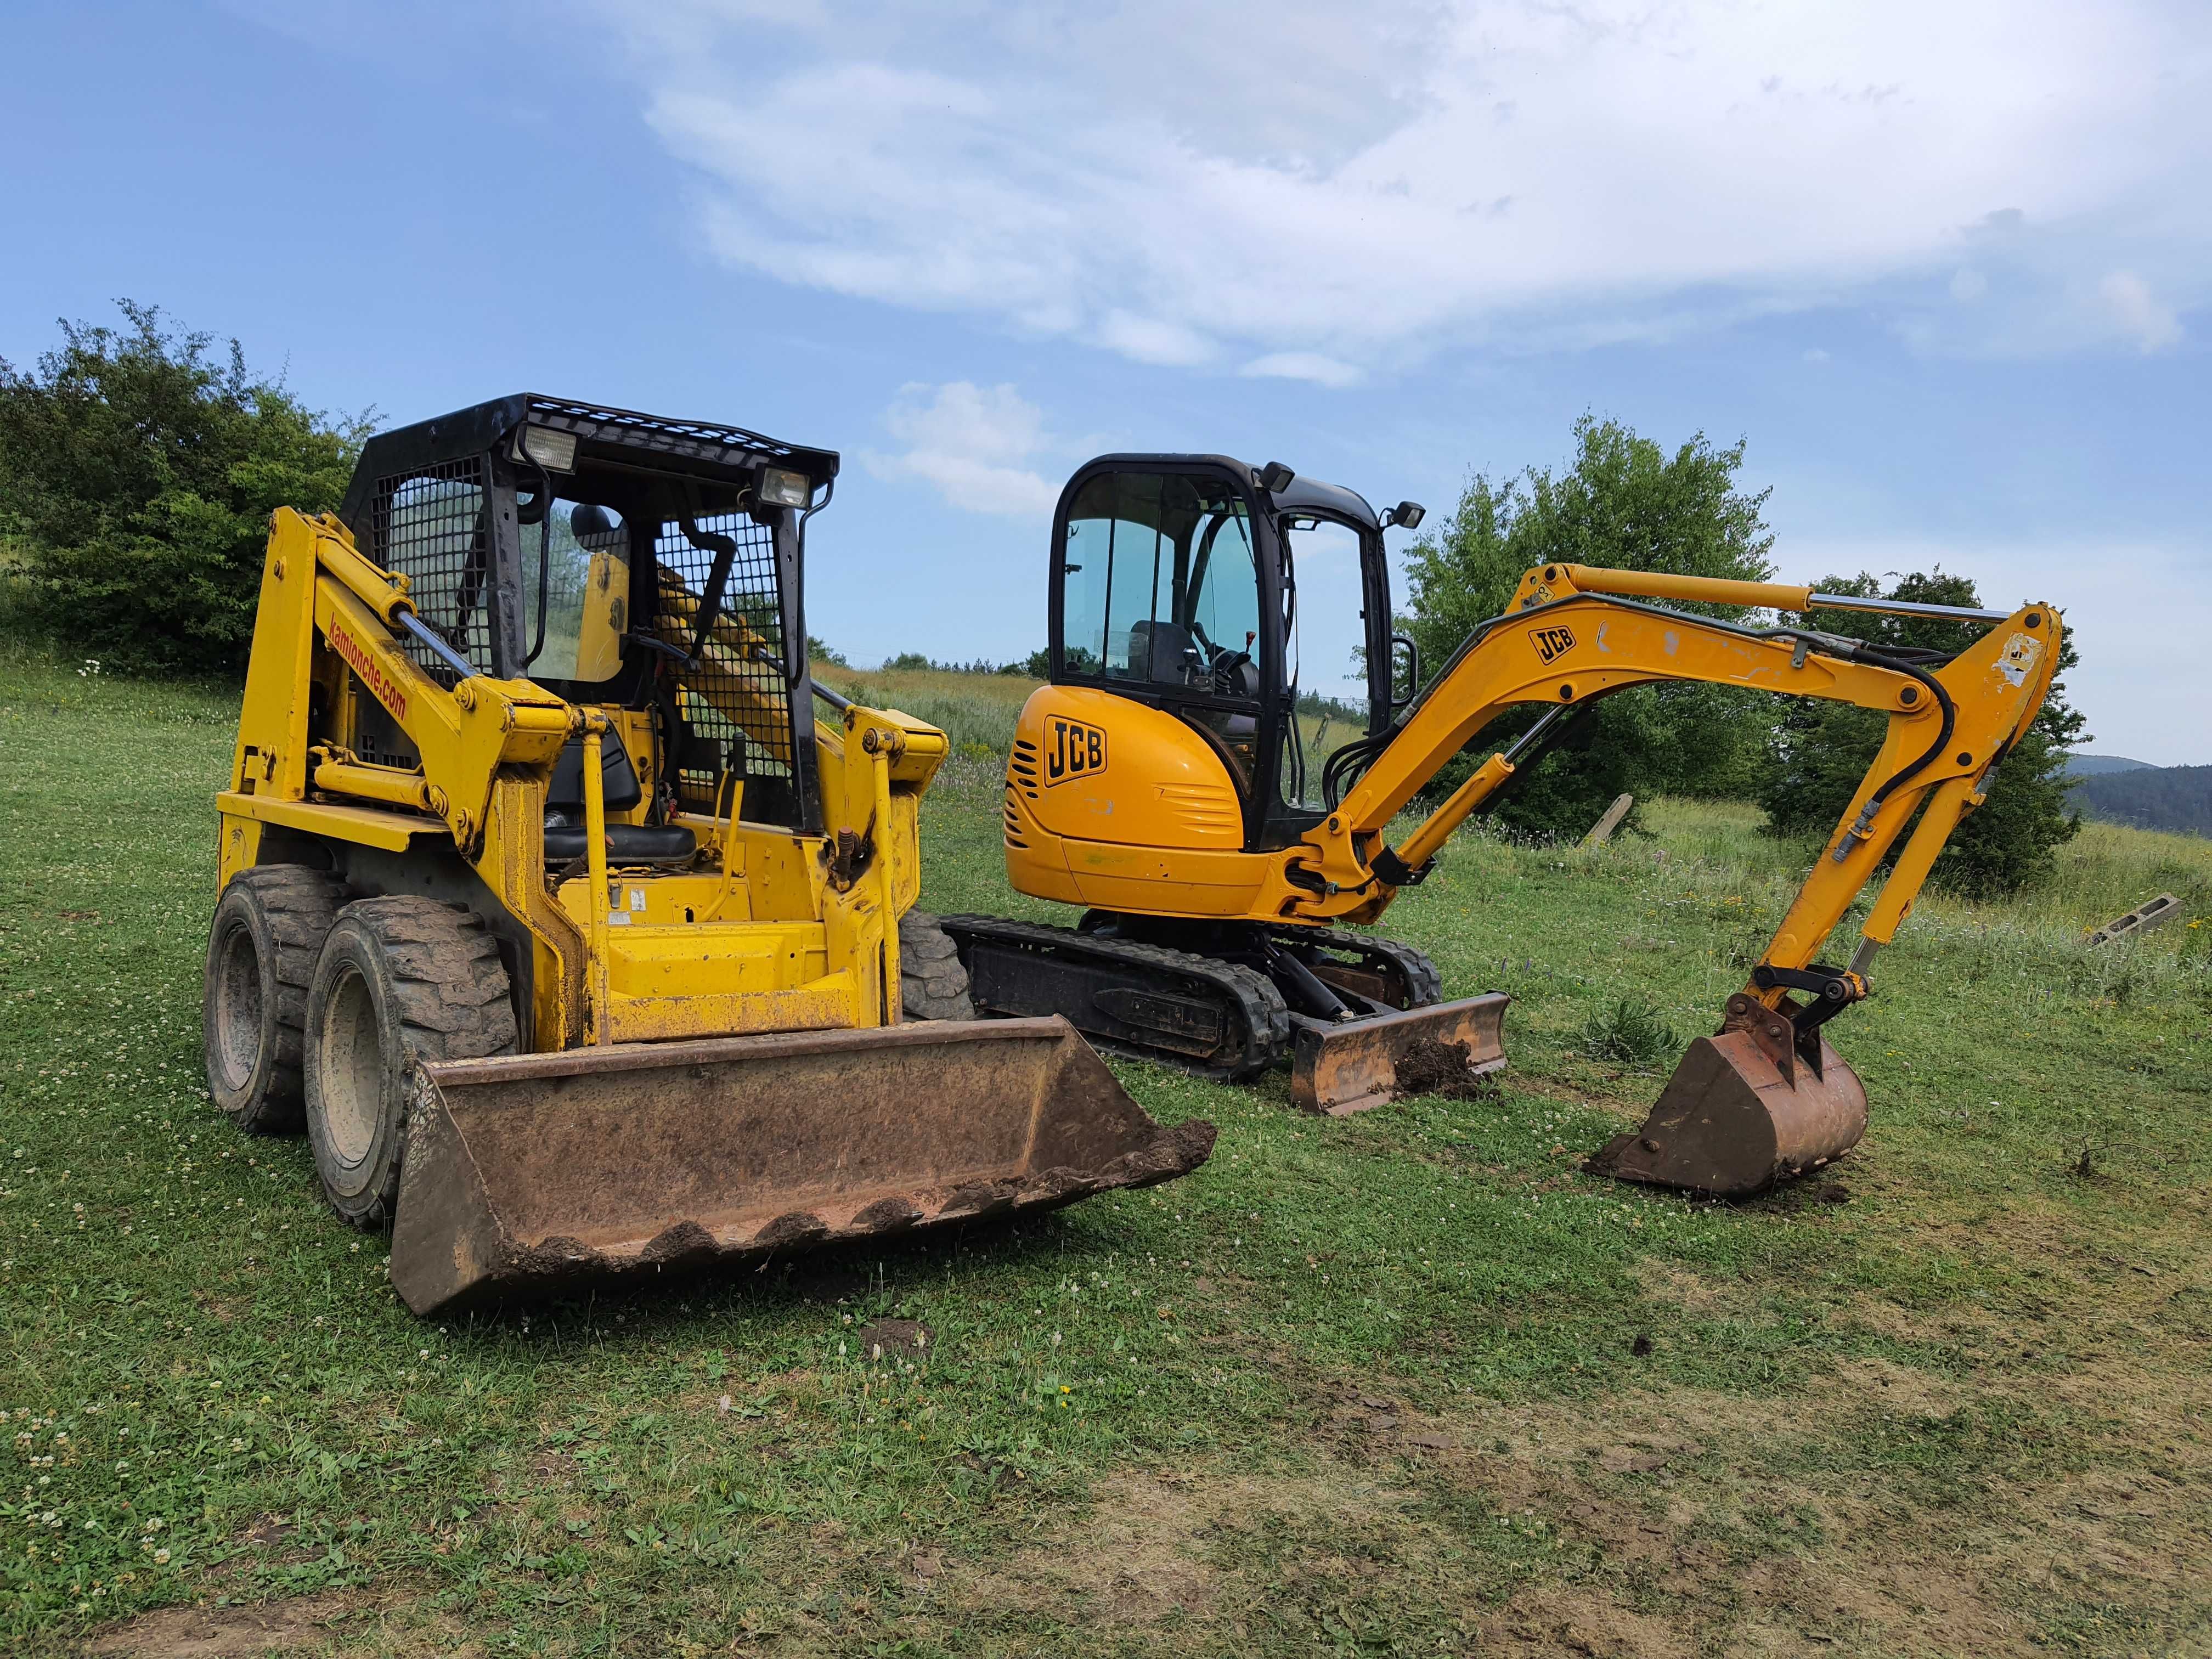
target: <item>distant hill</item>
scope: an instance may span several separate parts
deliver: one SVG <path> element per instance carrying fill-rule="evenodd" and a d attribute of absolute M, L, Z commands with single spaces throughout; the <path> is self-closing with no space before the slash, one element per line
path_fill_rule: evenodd
<path fill-rule="evenodd" d="M 2067 775 L 2075 778 L 2101 775 L 2139 769 L 2156 769 L 2148 763 L 2125 757 L 2076 752 L 2069 756 L 2066 764 Z"/>
<path fill-rule="evenodd" d="M 2142 828 L 2212 836 L 2212 765 L 2163 768 L 2142 768 L 2086 775 L 2074 787 L 2069 798 L 2089 816 Z"/>

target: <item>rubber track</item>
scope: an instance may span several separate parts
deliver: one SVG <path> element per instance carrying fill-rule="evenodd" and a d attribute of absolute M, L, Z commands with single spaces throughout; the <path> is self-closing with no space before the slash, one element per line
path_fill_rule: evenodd
<path fill-rule="evenodd" d="M 1094 1047 L 1149 1060 L 1188 1074 L 1218 1081 L 1245 1081 L 1261 1073 L 1288 1053 L 1291 1030 L 1288 1010 L 1273 983 L 1257 970 L 1198 954 L 1150 945 L 1079 933 L 1072 930 L 980 915 L 956 915 L 941 918 L 942 926 L 963 946 L 980 938 L 1068 960 L 1106 961 L 1173 978 L 1178 983 L 1161 985 L 1162 991 L 1175 994 L 1195 979 L 1216 992 L 1239 1019 L 1248 1036 L 1243 1058 L 1229 1065 L 1204 1065 L 1182 1055 L 1085 1031 Z M 1083 1030 L 1082 1020 L 1069 1013 L 1070 1022 Z"/>
<path fill-rule="evenodd" d="M 1412 994 L 1408 1008 L 1433 1006 L 1443 1000 L 1441 974 L 1431 958 L 1415 947 L 1391 939 L 1329 929 L 1267 927 L 1267 936 L 1279 944 L 1307 944 L 1380 960 L 1400 974 Z"/>

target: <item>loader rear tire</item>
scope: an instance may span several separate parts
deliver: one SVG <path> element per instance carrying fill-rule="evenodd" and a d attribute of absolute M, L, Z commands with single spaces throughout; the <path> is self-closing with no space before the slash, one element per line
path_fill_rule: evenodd
<path fill-rule="evenodd" d="M 358 901 L 341 911 L 317 963 L 307 1009 L 305 1104 L 309 1137 L 326 1200 L 343 1219 L 362 1231 L 378 1231 L 392 1220 L 404 1151 L 406 1083 L 412 1061 L 476 1058 L 512 1051 L 518 1038 L 507 975 L 493 939 L 479 919 L 464 908 L 422 897 L 392 896 Z"/>
<path fill-rule="evenodd" d="M 977 1018 L 969 994 L 969 976 L 952 940 L 934 915 L 910 909 L 900 921 L 898 931 L 902 1013 L 904 1019 L 972 1021 Z"/>
<path fill-rule="evenodd" d="M 212 921 L 204 980 L 203 1017 L 204 1055 L 211 1098 L 241 1130 L 259 1135 L 298 1133 L 303 1118 L 303 1035 L 313 974 L 326 935 L 348 897 L 337 877 L 301 866 L 280 865 L 250 868 L 235 876 L 222 892 Z"/>

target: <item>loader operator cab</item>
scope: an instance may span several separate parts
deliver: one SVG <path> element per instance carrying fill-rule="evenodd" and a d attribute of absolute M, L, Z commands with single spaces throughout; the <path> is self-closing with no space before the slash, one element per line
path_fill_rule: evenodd
<path fill-rule="evenodd" d="M 716 817 L 738 799 L 744 819 L 811 835 L 821 829 L 801 580 L 804 520 L 827 499 L 839 466 L 836 454 L 792 447 L 737 428 L 678 422 L 523 394 L 371 438 L 340 514 L 377 565 L 408 577 L 417 614 L 457 655 L 483 674 L 532 680 L 568 702 L 605 708 L 613 724 L 601 758 L 610 833 L 618 860 L 656 864 L 690 860 L 698 836 L 680 820 Z M 583 854 L 582 742 L 575 739 L 556 767 L 546 801 L 549 864 Z M 353 748 L 364 761 L 406 767 L 417 758 L 404 734 L 374 700 L 356 699 Z M 428 675 L 450 686 L 458 674 L 433 647 L 410 640 L 409 653 Z"/>
<path fill-rule="evenodd" d="M 1079 470 L 1063 493 L 1055 514 L 1050 607 L 1053 684 L 1100 689 L 1166 711 L 1202 734 L 1224 763 L 1243 804 L 1247 851 L 1287 848 L 1327 814 L 1318 799 L 1326 754 L 1313 742 L 1327 727 L 1300 714 L 1298 560 L 1315 542 L 1350 547 L 1340 580 L 1358 591 L 1316 592 L 1315 615 L 1356 614 L 1365 687 L 1365 734 L 1338 727 L 1346 738 L 1384 732 L 1412 692 L 1393 693 L 1389 574 L 1382 532 L 1391 524 L 1418 525 L 1421 510 L 1410 502 L 1380 516 L 1354 491 L 1297 477 L 1279 463 L 1260 469 L 1224 456 L 1109 454 Z"/>

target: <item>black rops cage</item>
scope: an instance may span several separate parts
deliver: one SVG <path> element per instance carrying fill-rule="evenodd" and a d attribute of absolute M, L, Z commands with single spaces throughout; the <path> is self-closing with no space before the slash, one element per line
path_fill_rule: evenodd
<path fill-rule="evenodd" d="M 565 698 L 649 711 L 667 762 L 661 805 L 714 813 L 732 779 L 743 780 L 743 816 L 812 833 L 820 828 L 803 603 L 803 539 L 805 520 L 828 500 L 840 457 L 720 424 L 668 419 L 520 393 L 379 435 L 366 443 L 340 514 L 363 553 L 408 579 L 418 616 L 482 673 L 532 679 Z M 359 745 L 365 758 L 412 762 L 411 745 L 370 708 Z M 622 604 L 601 607 L 601 649 L 594 653 L 581 639 L 584 588 L 592 581 L 626 588 Z M 428 676 L 451 686 L 457 671 L 411 637 L 406 649 Z"/>

